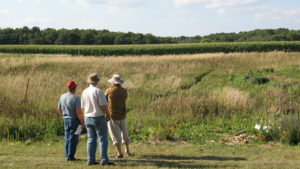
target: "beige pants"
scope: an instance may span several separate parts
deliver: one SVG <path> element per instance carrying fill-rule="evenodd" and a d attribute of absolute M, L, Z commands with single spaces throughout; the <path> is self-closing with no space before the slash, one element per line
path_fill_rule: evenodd
<path fill-rule="evenodd" d="M 108 128 L 113 144 L 114 145 L 124 143 L 129 143 L 129 136 L 127 128 L 126 119 L 120 120 L 115 120 L 111 119 L 108 123 Z"/>

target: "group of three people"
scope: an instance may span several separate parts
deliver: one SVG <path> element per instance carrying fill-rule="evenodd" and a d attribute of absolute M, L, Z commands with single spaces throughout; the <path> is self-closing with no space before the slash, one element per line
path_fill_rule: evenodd
<path fill-rule="evenodd" d="M 86 128 L 88 136 L 87 145 L 87 161 L 88 165 L 93 165 L 100 164 L 96 161 L 95 157 L 97 146 L 97 137 L 99 141 L 101 159 L 100 162 L 101 165 L 114 165 L 114 163 L 110 162 L 107 154 L 108 146 L 108 131 L 109 131 L 113 144 L 116 148 L 117 152 L 116 158 L 123 158 L 123 154 L 121 148 L 121 143 L 125 143 L 125 153 L 130 156 L 128 132 L 126 122 L 126 108 L 127 90 L 121 86 L 124 82 L 119 75 L 115 74 L 108 81 L 113 86 L 106 90 L 104 95 L 102 90 L 96 87 L 100 79 L 96 73 L 89 74 L 87 81 L 90 86 L 84 90 L 82 94 L 81 99 L 75 94 L 77 86 L 74 81 L 69 81 L 67 84 L 68 92 L 61 96 L 58 103 L 58 112 L 63 116 L 65 136 L 65 142 L 64 146 L 65 150 L 65 160 L 72 161 L 78 160 L 74 157 L 79 140 L 79 135 L 75 132 L 80 124 L 82 128 Z M 83 118 L 82 111 L 85 113 Z"/>

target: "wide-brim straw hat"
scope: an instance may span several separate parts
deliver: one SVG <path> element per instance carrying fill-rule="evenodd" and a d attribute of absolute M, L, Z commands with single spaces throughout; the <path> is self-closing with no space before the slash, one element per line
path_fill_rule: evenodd
<path fill-rule="evenodd" d="M 100 80 L 100 79 L 96 73 L 92 73 L 88 75 L 87 82 L 88 83 L 90 84 L 99 82 Z"/>
<path fill-rule="evenodd" d="M 123 84 L 124 82 L 124 80 L 120 78 L 121 77 L 117 74 L 114 74 L 111 79 L 108 80 L 109 83 L 114 84 Z"/>

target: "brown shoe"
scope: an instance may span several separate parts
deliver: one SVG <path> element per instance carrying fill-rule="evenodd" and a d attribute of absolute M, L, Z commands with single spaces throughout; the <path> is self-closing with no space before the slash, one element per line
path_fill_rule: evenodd
<path fill-rule="evenodd" d="M 113 156 L 110 157 L 113 158 L 118 159 L 123 158 L 123 154 L 119 155 Z"/>
<path fill-rule="evenodd" d="M 132 156 L 133 155 L 129 152 L 126 152 L 127 157 L 128 156 Z"/>

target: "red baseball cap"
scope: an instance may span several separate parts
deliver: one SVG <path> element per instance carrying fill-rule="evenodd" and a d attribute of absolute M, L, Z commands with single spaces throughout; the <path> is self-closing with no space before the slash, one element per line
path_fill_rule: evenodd
<path fill-rule="evenodd" d="M 69 81 L 67 84 L 67 88 L 70 89 L 76 88 L 77 86 L 77 84 L 73 81 Z"/>

